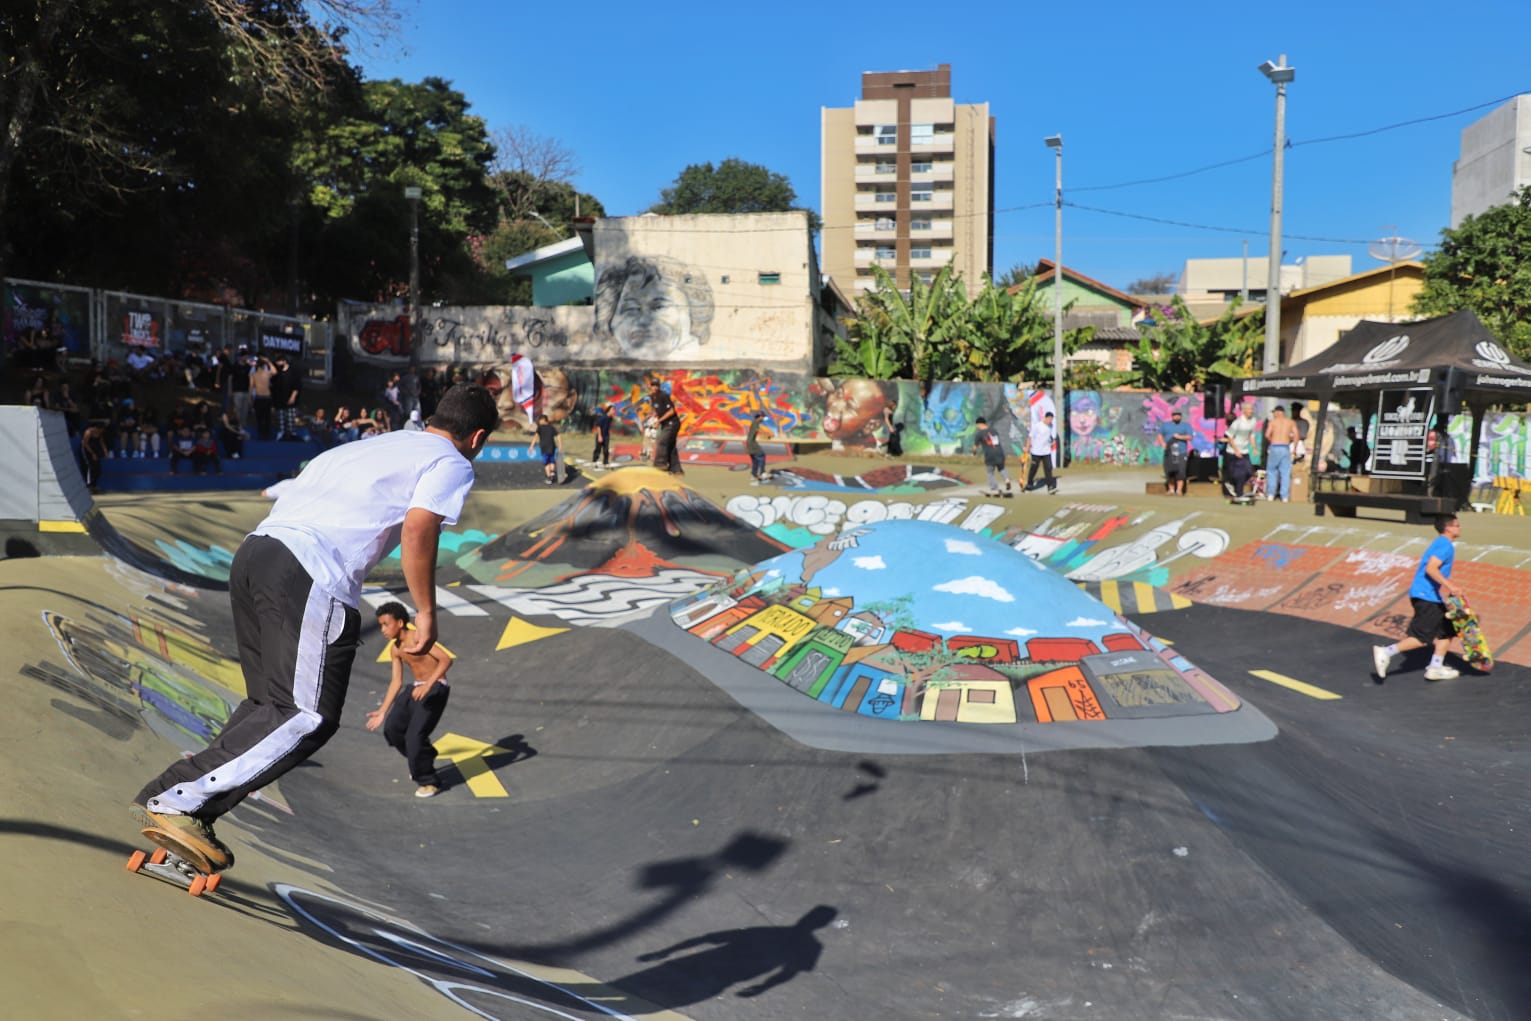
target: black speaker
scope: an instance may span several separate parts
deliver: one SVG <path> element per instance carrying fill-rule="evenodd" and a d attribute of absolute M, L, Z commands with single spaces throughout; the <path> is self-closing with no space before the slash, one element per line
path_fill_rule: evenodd
<path fill-rule="evenodd" d="M 1204 393 L 1203 418 L 1213 420 L 1223 418 L 1226 396 L 1226 387 L 1222 384 L 1211 384 Z"/>

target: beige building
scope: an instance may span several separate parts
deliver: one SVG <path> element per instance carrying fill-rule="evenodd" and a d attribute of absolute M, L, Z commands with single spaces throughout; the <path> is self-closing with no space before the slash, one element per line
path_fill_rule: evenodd
<path fill-rule="evenodd" d="M 992 269 L 994 124 L 987 104 L 955 104 L 951 96 L 950 65 L 941 63 L 936 70 L 863 73 L 861 97 L 852 108 L 821 109 L 821 167 L 822 245 L 825 271 L 852 299 L 873 286 L 872 265 L 880 265 L 892 273 L 900 288 L 906 288 L 915 274 L 927 281 L 948 262 L 973 287 Z"/>

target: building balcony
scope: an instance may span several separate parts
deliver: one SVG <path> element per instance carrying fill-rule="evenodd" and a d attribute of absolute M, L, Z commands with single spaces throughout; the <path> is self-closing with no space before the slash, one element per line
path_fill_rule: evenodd
<path fill-rule="evenodd" d="M 923 241 L 931 239 L 950 239 L 954 237 L 954 224 L 949 218 L 944 220 L 933 220 L 928 228 L 920 229 L 912 220 L 910 224 L 909 236 L 913 244 L 919 244 Z M 918 211 L 913 215 L 918 216 Z"/>
<path fill-rule="evenodd" d="M 898 151 L 898 147 L 895 143 L 885 144 L 879 142 L 879 136 L 858 134 L 856 138 L 854 152 L 859 155 L 882 155 L 892 158 Z M 934 151 L 947 151 L 953 148 L 949 145 L 944 149 L 939 149 Z"/>
<path fill-rule="evenodd" d="M 896 169 L 891 169 L 884 171 L 878 171 L 875 163 L 858 163 L 855 168 L 855 180 L 859 183 L 894 183 L 897 179 Z M 888 157 L 892 158 L 891 152 Z M 931 178 L 939 180 L 941 178 Z"/>
<path fill-rule="evenodd" d="M 923 154 L 954 154 L 956 146 L 954 134 L 940 134 L 935 136 L 929 142 L 916 142 L 911 144 L 909 152 L 916 158 Z"/>
<path fill-rule="evenodd" d="M 898 208 L 897 197 L 895 193 L 882 193 L 887 197 L 882 200 L 878 200 L 879 193 L 867 191 L 858 191 L 855 195 L 854 206 L 855 211 L 862 213 L 876 213 L 888 215 L 893 215 Z"/>

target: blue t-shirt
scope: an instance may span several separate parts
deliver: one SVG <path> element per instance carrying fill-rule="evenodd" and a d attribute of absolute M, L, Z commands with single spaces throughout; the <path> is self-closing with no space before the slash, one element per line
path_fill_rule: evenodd
<path fill-rule="evenodd" d="M 1426 567 L 1431 558 L 1438 558 L 1441 562 L 1439 570 L 1442 576 L 1450 579 L 1454 558 L 1454 543 L 1444 535 L 1439 535 L 1426 550 L 1419 563 L 1409 590 L 1409 597 L 1442 603 L 1437 584 L 1426 575 Z"/>
<path fill-rule="evenodd" d="M 1177 423 L 1173 421 L 1161 424 L 1158 431 L 1163 439 L 1166 457 L 1173 457 L 1178 456 L 1183 458 L 1186 454 L 1188 441 L 1184 439 L 1175 439 L 1176 436 L 1191 436 L 1191 429 L 1184 421 Z"/>

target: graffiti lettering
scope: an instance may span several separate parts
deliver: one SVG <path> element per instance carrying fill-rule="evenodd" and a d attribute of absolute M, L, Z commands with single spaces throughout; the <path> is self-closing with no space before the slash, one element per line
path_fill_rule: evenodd
<path fill-rule="evenodd" d="M 775 538 L 798 547 L 812 544 L 818 537 L 833 534 L 849 527 L 889 520 L 930 520 L 953 524 L 969 507 L 968 499 L 959 497 L 947 498 L 922 506 L 903 501 L 862 500 L 849 504 L 839 499 L 822 495 L 761 497 L 750 493 L 731 497 L 725 508 L 733 516 L 769 533 Z M 961 527 L 970 531 L 979 531 L 1003 513 L 1003 508 L 991 503 L 972 507 Z"/>
<path fill-rule="evenodd" d="M 1294 547 L 1271 543 L 1266 543 L 1257 547 L 1254 552 L 1254 556 L 1264 561 L 1270 566 L 1278 569 L 1285 568 L 1300 558 L 1305 551 Z"/>

